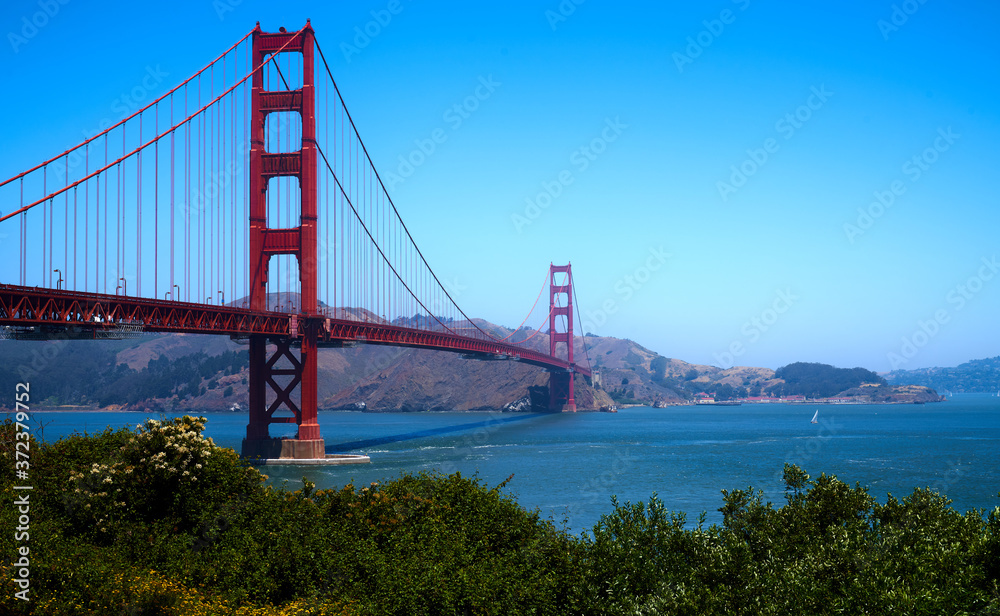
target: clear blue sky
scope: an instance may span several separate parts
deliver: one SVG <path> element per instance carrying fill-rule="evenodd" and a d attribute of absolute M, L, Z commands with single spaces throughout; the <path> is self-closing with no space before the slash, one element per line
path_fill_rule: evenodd
<path fill-rule="evenodd" d="M 1000 6 L 991 2 L 929 0 L 778 4 L 754 0 L 694 2 L 430 2 L 415 0 L 305 4 L 226 0 L 156 4 L 51 0 L 58 11 L 42 20 L 46 3 L 7 1 L 0 10 L 4 132 L 0 176 L 8 177 L 80 141 L 102 118 L 115 117 L 114 101 L 154 67 L 167 74 L 157 95 L 190 75 L 254 27 L 298 29 L 309 16 L 376 164 L 384 175 L 401 171 L 398 164 L 438 128 L 448 137 L 410 174 L 393 183 L 391 193 L 435 270 L 458 287 L 458 301 L 468 313 L 511 326 L 520 323 L 551 263 L 573 262 L 577 293 L 589 332 L 629 338 L 669 357 L 705 364 L 779 366 L 799 360 L 882 370 L 944 365 L 1000 354 L 998 243 L 1000 219 L 996 189 L 1000 136 Z M 25 38 L 25 19 L 47 23 Z M 476 107 L 459 117 L 454 105 Z"/>

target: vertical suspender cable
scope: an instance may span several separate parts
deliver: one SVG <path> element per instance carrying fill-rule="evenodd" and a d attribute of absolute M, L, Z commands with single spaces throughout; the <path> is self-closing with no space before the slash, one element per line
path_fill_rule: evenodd
<path fill-rule="evenodd" d="M 198 188 L 199 192 L 198 202 L 199 210 L 198 237 L 199 241 L 198 252 L 199 257 L 197 270 L 198 278 L 198 294 L 195 300 L 200 303 L 205 303 L 205 235 L 206 231 L 205 220 L 206 201 L 205 194 L 206 150 L 206 142 L 207 114 L 200 114 L 200 126 L 198 138 L 199 150 Z M 197 104 L 201 105 L 202 101 L 201 92 L 201 77 L 199 81 Z"/>
<path fill-rule="evenodd" d="M 65 279 L 69 278 L 68 258 L 69 248 L 68 220 L 69 218 L 69 191 L 64 193 L 65 197 L 64 202 L 64 218 L 63 222 L 64 230 L 64 240 L 63 244 L 64 260 L 61 276 Z M 64 176 L 66 183 L 69 183 L 69 177 L 68 154 L 65 158 L 65 165 Z"/>
<path fill-rule="evenodd" d="M 104 263 L 104 268 L 109 270 L 108 261 L 108 245 L 109 237 L 107 217 L 109 208 L 108 199 L 108 185 L 109 179 L 106 177 L 104 189 L 104 230 L 105 238 L 103 243 Z M 107 273 L 98 266 L 98 271 L 102 278 L 103 286 L 103 292 L 107 295 Z M 104 142 L 104 167 L 107 167 L 108 155 L 108 144 L 109 136 L 106 132 Z M 108 177 L 110 176 L 110 172 L 108 172 Z"/>
<path fill-rule="evenodd" d="M 115 238 L 116 248 L 116 256 L 115 277 L 114 284 L 119 285 L 121 257 L 121 220 L 122 216 L 121 211 L 121 188 L 122 184 L 121 171 L 121 165 L 124 163 L 119 163 L 116 167 L 116 234 Z"/>
<path fill-rule="evenodd" d="M 78 249 L 77 245 L 78 241 L 78 218 L 77 214 L 78 210 L 78 187 L 74 187 L 73 192 L 73 204 L 74 232 L 72 236 L 73 240 L 72 244 L 73 246 L 72 252 L 73 256 L 73 291 L 77 290 L 77 279 Z M 69 253 L 69 247 L 67 244 L 66 252 Z M 66 278 L 69 278 L 68 273 Z M 68 219 L 67 226 L 68 228 Z"/>
<path fill-rule="evenodd" d="M 141 258 L 142 215 L 142 150 L 138 152 L 137 163 L 137 223 L 136 243 L 137 247 L 136 260 L 136 296 L 141 296 L 141 273 L 142 269 Z M 139 144 L 142 144 L 142 113 L 140 113 L 138 121 L 139 125 Z"/>
<path fill-rule="evenodd" d="M 85 214 L 84 218 L 85 222 L 84 227 L 84 275 L 84 291 L 89 291 L 89 199 L 89 185 L 85 185 Z M 89 175 L 89 143 L 85 148 L 85 176 Z"/>
<path fill-rule="evenodd" d="M 19 271 L 20 285 L 25 287 L 26 283 L 26 219 L 27 213 L 25 210 L 20 217 L 20 236 L 19 240 L 20 246 L 20 258 Z M 20 207 L 24 206 L 24 178 L 22 177 L 19 182 L 20 186 Z"/>
<path fill-rule="evenodd" d="M 43 229 L 42 234 L 43 238 L 42 251 L 42 273 L 41 283 L 51 288 L 51 277 L 48 273 L 48 265 L 52 260 L 47 258 L 48 254 L 47 249 L 51 242 L 50 204 L 51 200 L 43 206 Z M 47 188 L 47 165 L 43 167 L 43 193 L 48 195 Z"/>
<path fill-rule="evenodd" d="M 215 202 L 217 191 L 212 189 L 217 180 L 217 174 L 213 167 L 215 163 L 215 118 L 214 113 L 218 110 L 213 107 L 206 112 L 206 119 L 209 125 L 207 139 L 209 146 L 209 156 L 207 164 L 207 191 L 204 196 L 209 203 L 209 237 L 208 256 L 205 263 L 208 282 L 208 290 L 209 296 L 213 296 L 215 291 L 215 272 L 217 265 L 215 258 Z M 209 73 L 210 84 L 209 89 L 209 98 L 214 100 L 214 64 Z"/>
<path fill-rule="evenodd" d="M 158 295 L 158 263 L 159 259 L 158 242 L 158 198 L 159 194 L 158 187 L 159 172 L 158 153 L 159 139 L 157 139 L 154 145 L 154 249 L 153 253 L 154 273 L 154 281 L 153 294 L 154 300 Z M 154 107 L 154 135 L 159 135 L 158 112 L 158 103 Z"/>
<path fill-rule="evenodd" d="M 184 278 L 184 289 L 185 301 L 189 300 L 191 286 L 190 281 L 191 266 L 190 261 L 190 227 L 192 212 L 190 176 L 191 172 L 191 127 L 192 123 L 189 121 L 185 123 L 185 153 L 182 157 L 184 161 L 184 189 L 183 198 L 185 214 L 184 219 L 184 268 L 183 272 Z M 188 118 L 188 86 L 184 88 L 184 116 Z"/>
<path fill-rule="evenodd" d="M 175 131 L 172 130 L 170 134 L 170 159 L 169 168 L 170 182 L 169 195 L 170 229 L 169 274 L 168 290 L 173 301 L 180 301 L 180 297 L 176 297 L 175 280 L 175 260 L 174 256 L 175 248 L 175 164 L 176 160 L 175 139 Z M 173 121 L 174 115 L 173 109 L 174 101 L 173 95 L 170 96 L 170 126 L 174 125 Z"/>

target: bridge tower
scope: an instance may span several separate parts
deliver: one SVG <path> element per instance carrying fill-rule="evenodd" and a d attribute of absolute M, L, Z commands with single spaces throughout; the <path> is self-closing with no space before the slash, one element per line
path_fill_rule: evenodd
<path fill-rule="evenodd" d="M 568 363 L 573 365 L 573 333 L 572 282 L 571 263 L 561 267 L 550 264 L 550 311 L 549 322 L 550 356 L 557 357 L 558 343 L 565 343 Z M 574 396 L 574 373 L 570 371 L 551 371 L 549 377 L 550 411 L 577 412 Z M 566 332 L 557 332 L 557 323 L 560 323 L 560 316 L 566 316 Z M 556 274 L 565 274 L 565 284 L 559 285 L 556 281 Z M 565 301 L 561 298 L 565 294 Z"/>
<path fill-rule="evenodd" d="M 252 78 L 250 129 L 251 143 L 249 181 L 250 230 L 249 243 L 250 310 L 267 311 L 267 278 L 270 257 L 276 255 L 296 255 L 301 289 L 300 314 L 290 315 L 292 338 L 269 338 L 263 335 L 251 335 L 249 345 L 249 421 L 242 449 L 243 457 L 282 458 L 325 458 L 325 447 L 317 420 L 317 343 L 320 320 L 317 310 L 317 156 L 315 142 L 314 33 L 308 21 L 299 32 L 263 33 L 258 23 L 253 33 L 253 66 L 258 67 Z M 298 228 L 269 228 L 267 222 L 267 191 L 270 178 L 293 176 L 299 180 L 301 214 Z M 301 90 L 264 91 L 263 63 L 279 50 L 283 53 L 302 53 L 303 75 Z M 265 124 L 268 114 L 275 112 L 298 112 L 301 117 L 301 145 L 298 151 L 272 154 L 266 148 Z M 296 439 L 274 439 L 269 436 L 269 425 L 275 423 L 297 423 L 298 433 Z M 290 349 L 295 341 L 301 346 L 298 358 Z M 267 347 L 269 342 L 277 346 L 274 354 L 268 357 Z M 283 357 L 292 368 L 275 367 Z M 291 411 L 292 416 L 273 416 L 279 410 Z M 267 404 L 268 389 L 276 396 L 271 405 Z M 298 406 L 292 397 L 297 388 L 299 393 Z"/>

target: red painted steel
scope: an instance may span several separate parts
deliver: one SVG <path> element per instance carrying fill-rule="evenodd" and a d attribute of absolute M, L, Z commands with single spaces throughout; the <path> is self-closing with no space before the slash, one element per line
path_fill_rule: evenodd
<path fill-rule="evenodd" d="M 126 296 L 78 292 L 0 284 L 0 326 L 29 327 L 41 328 L 55 335 L 68 328 L 94 333 L 126 324 L 141 326 L 142 331 L 153 332 L 228 335 L 240 338 L 250 337 L 252 354 L 254 347 L 251 341 L 258 336 L 263 339 L 295 338 L 303 333 L 304 316 L 284 313 Z M 360 343 L 398 346 L 481 355 L 491 358 L 506 358 L 558 372 L 574 372 L 590 376 L 588 369 L 538 351 L 511 344 L 462 336 L 442 330 L 424 330 L 363 321 L 320 317 L 316 320 L 318 345 L 341 345 L 345 343 Z"/>
<path fill-rule="evenodd" d="M 315 320 L 317 309 L 317 229 L 315 125 L 315 98 L 313 72 L 314 36 L 309 22 L 297 33 L 263 33 L 258 25 L 253 32 L 253 65 L 257 68 L 252 79 L 251 101 L 250 202 L 250 309 L 256 311 L 266 310 L 267 276 L 270 256 L 283 254 L 296 255 L 301 289 L 301 328 L 296 321 L 292 334 L 299 338 L 300 348 L 299 359 L 293 357 L 286 340 L 274 340 L 279 348 L 270 359 L 266 359 L 267 337 L 255 335 L 250 340 L 250 381 L 254 384 L 250 393 L 247 441 L 261 441 L 269 438 L 268 424 L 286 421 L 273 418 L 274 411 L 282 407 L 294 413 L 298 440 L 317 440 L 321 438 L 317 415 L 317 326 Z M 299 227 L 270 230 L 267 225 L 267 191 L 269 178 L 294 175 L 299 180 L 301 211 Z M 279 50 L 285 53 L 301 53 L 303 60 L 303 84 L 300 90 L 284 92 L 264 92 L 264 67 L 268 54 Z M 302 125 L 301 145 L 299 151 L 283 153 L 266 152 L 265 131 L 267 115 L 277 111 L 299 112 Z M 276 362 L 282 357 L 292 365 L 291 369 L 276 368 Z M 265 383 L 275 395 L 275 401 L 268 407 Z M 291 383 L 279 383 L 275 376 L 292 376 Z M 297 388 L 299 392 L 299 404 L 295 404 L 291 395 Z"/>
<path fill-rule="evenodd" d="M 78 292 L 0 284 L 0 326 L 33 327 L 55 333 L 68 328 L 89 332 L 110 331 L 121 325 L 139 325 L 143 331 L 160 332 L 218 334 L 236 336 L 259 334 L 286 337 L 289 333 L 289 315 L 275 312 L 252 312 L 245 309 L 126 296 Z"/>
<path fill-rule="evenodd" d="M 561 267 L 550 264 L 550 307 L 549 320 L 550 354 L 553 358 L 557 358 L 557 350 L 560 343 L 565 344 L 568 364 L 573 366 L 573 331 L 572 282 L 571 263 Z M 550 410 L 576 411 L 574 391 L 573 373 L 553 372 L 550 376 Z M 566 316 L 566 332 L 557 332 L 558 316 Z M 556 274 L 565 274 L 565 284 L 559 286 L 556 282 Z M 565 306 L 561 301 L 561 295 L 565 295 Z"/>

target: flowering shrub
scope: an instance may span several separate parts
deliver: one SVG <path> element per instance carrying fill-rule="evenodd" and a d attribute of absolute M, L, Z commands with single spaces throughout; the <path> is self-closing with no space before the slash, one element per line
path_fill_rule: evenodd
<path fill-rule="evenodd" d="M 67 513 L 79 529 L 98 538 L 110 539 L 119 524 L 173 516 L 180 523 L 195 524 L 189 517 L 211 509 L 212 504 L 205 501 L 211 496 L 226 498 L 220 492 L 230 492 L 229 496 L 242 495 L 246 489 L 255 489 L 264 478 L 257 471 L 242 464 L 234 451 L 218 447 L 212 439 L 202 436 L 207 418 L 186 416 L 162 421 L 149 419 L 134 432 L 125 438 L 115 453 L 116 461 L 92 462 L 88 468 L 69 470 L 63 504 Z"/>
<path fill-rule="evenodd" d="M 149 418 L 144 426 L 138 426 L 138 431 L 130 443 L 132 452 L 138 455 L 149 454 L 139 459 L 139 464 L 145 463 L 150 477 L 167 482 L 188 483 L 198 481 L 195 473 L 200 469 L 214 451 L 222 451 L 212 440 L 201 436 L 207 421 L 205 417 L 195 418 L 187 416 L 162 422 Z"/>

